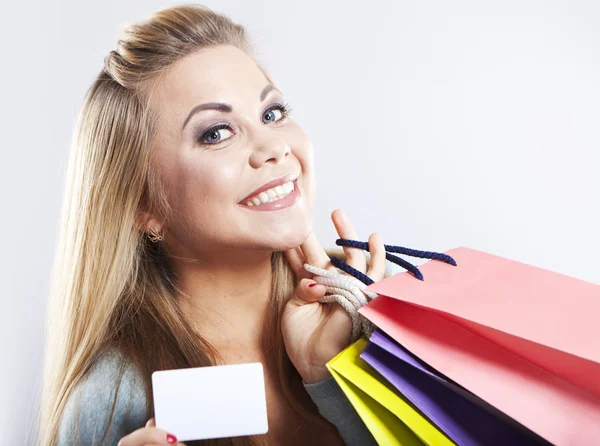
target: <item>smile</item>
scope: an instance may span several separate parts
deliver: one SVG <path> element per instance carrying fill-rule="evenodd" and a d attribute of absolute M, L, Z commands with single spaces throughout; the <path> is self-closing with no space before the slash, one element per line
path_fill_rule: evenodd
<path fill-rule="evenodd" d="M 260 211 L 267 211 L 283 209 L 291 206 L 300 198 L 301 194 L 296 180 L 294 180 L 264 191 L 252 197 L 242 204 L 241 205 L 249 209 Z"/>

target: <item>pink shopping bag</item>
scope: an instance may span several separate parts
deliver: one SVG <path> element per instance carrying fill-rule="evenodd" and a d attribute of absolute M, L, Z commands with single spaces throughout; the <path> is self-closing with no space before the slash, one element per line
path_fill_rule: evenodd
<path fill-rule="evenodd" d="M 560 445 L 600 444 L 600 290 L 600 286 L 539 268 L 468 248 L 458 248 L 445 252 L 456 260 L 457 266 L 431 260 L 419 268 L 425 280 L 418 280 L 409 273 L 400 273 L 366 287 L 380 295 L 358 311 L 418 357 L 454 381 L 551 442 Z"/>

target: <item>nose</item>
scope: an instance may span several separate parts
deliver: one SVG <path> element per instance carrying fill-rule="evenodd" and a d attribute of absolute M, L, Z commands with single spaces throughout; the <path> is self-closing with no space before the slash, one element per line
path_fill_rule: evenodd
<path fill-rule="evenodd" d="M 275 134 L 272 129 L 266 129 L 261 132 L 260 138 L 255 138 L 255 150 L 251 153 L 250 160 L 252 167 L 257 168 L 269 161 L 272 161 L 278 163 L 288 155 L 291 151 L 290 147 L 282 137 Z"/>

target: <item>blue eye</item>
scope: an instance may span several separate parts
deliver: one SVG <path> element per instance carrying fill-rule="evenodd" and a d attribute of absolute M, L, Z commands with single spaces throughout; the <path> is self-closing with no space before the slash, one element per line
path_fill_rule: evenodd
<path fill-rule="evenodd" d="M 276 104 L 268 109 L 263 116 L 263 122 L 268 123 L 272 122 L 276 122 L 284 119 L 290 114 L 291 110 L 288 103 L 284 105 L 286 106 L 280 104 Z M 278 120 L 277 117 L 278 114 L 282 116 Z M 267 117 L 266 121 L 265 121 L 264 117 Z"/>
<path fill-rule="evenodd" d="M 229 129 L 229 125 L 225 124 L 220 124 L 208 129 L 199 139 L 200 144 L 215 144 L 223 141 L 229 138 L 221 139 L 220 135 L 221 135 L 220 130 L 226 130 L 233 135 L 233 132 Z"/>
<path fill-rule="evenodd" d="M 235 134 L 229 125 L 224 123 L 222 124 L 218 124 L 206 130 L 197 140 L 202 145 L 215 145 L 228 139 Z M 288 103 L 284 105 L 280 104 L 275 104 L 264 112 L 262 122 L 268 124 L 274 122 L 282 121 L 290 114 L 291 110 Z M 231 134 L 228 138 L 227 135 L 222 136 L 221 130 L 225 130 Z"/>

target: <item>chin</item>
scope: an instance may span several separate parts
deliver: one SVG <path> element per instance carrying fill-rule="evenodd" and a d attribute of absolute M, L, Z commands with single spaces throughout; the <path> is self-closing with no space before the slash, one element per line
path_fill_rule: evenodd
<path fill-rule="evenodd" d="M 294 248 L 302 244 L 309 236 L 312 230 L 312 225 L 310 219 L 307 225 L 300 225 L 296 224 L 293 226 L 288 226 L 284 231 L 278 231 L 276 237 L 271 237 L 268 242 L 274 251 L 283 251 Z"/>

